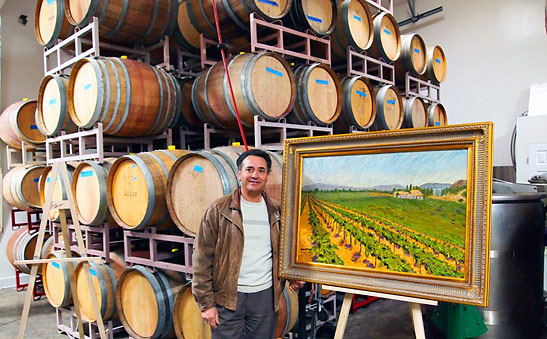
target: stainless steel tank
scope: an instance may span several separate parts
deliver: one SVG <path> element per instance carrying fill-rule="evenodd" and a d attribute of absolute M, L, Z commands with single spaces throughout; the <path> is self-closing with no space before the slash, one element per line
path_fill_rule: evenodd
<path fill-rule="evenodd" d="M 521 193 L 514 194 L 494 194 L 492 206 L 492 226 L 490 260 L 490 284 L 489 307 L 485 308 L 478 308 L 488 328 L 488 332 L 478 338 L 542 338 L 543 300 L 543 241 L 545 225 L 545 213 L 544 206 L 541 200 L 546 195 Z"/>

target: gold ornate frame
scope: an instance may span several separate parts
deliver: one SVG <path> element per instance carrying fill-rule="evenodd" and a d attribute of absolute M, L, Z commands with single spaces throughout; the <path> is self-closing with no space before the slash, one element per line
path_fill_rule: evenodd
<path fill-rule="evenodd" d="M 489 279 L 489 263 L 491 208 L 493 123 L 482 123 L 413 129 L 291 139 L 284 140 L 282 222 L 280 240 L 279 274 L 281 278 L 294 279 L 349 288 L 442 301 L 487 307 L 488 303 Z M 302 180 L 302 167 L 303 157 L 314 156 L 376 153 L 400 152 L 422 150 L 446 150 L 449 149 L 468 149 L 468 166 L 466 228 L 464 278 L 460 279 L 427 276 L 418 274 L 412 275 L 395 272 L 374 272 L 370 270 L 358 270 L 331 264 L 308 264 L 296 263 L 297 240 L 300 211 Z"/>

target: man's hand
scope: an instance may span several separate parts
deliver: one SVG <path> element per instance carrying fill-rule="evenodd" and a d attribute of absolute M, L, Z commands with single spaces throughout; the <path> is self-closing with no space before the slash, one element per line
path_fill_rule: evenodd
<path fill-rule="evenodd" d="M 305 283 L 304 281 L 290 280 L 289 281 L 289 287 L 292 291 L 296 291 L 303 287 Z"/>
<path fill-rule="evenodd" d="M 220 323 L 219 318 L 218 311 L 216 307 L 213 307 L 201 313 L 202 318 L 206 321 L 208 325 L 215 329 L 217 328 L 217 327 Z"/>

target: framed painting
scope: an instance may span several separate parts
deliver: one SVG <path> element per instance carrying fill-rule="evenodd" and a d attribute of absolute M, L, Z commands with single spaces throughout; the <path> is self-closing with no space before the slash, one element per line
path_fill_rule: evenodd
<path fill-rule="evenodd" d="M 493 128 L 491 122 L 464 125 L 291 139 L 285 140 L 284 149 L 282 216 L 279 272 L 281 277 L 362 290 L 434 300 L 485 306 L 488 302 Z"/>

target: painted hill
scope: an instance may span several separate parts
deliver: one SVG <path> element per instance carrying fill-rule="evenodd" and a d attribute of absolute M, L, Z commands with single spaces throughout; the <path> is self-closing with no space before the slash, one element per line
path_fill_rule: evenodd
<path fill-rule="evenodd" d="M 467 181 L 465 180 L 459 180 L 455 182 L 449 187 L 452 189 L 464 187 L 467 187 Z"/>

